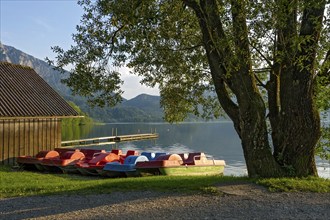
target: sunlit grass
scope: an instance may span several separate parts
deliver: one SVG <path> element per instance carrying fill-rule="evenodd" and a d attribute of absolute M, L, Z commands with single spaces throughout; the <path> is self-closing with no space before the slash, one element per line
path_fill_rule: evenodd
<path fill-rule="evenodd" d="M 305 192 L 310 191 L 308 192 L 329 193 L 330 191 L 330 180 L 328 179 L 312 177 L 307 177 L 309 178 L 279 178 L 261 179 L 257 180 L 256 183 L 267 187 L 270 191 L 277 192 Z"/>

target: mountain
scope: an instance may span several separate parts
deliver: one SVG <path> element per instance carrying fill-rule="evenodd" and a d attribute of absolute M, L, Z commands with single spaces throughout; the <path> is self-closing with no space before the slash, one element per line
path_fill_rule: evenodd
<path fill-rule="evenodd" d="M 92 108 L 80 99 L 74 98 L 76 99 L 71 101 L 75 102 L 84 112 L 86 112 L 94 119 L 100 121 L 112 123 L 117 122 L 163 122 L 163 112 L 160 106 L 160 96 L 153 96 L 145 94 L 141 94 L 134 98 L 129 100 L 123 100 L 123 102 L 112 108 L 102 108 L 96 107 Z M 67 99 L 71 99 L 68 96 Z"/>
<path fill-rule="evenodd" d="M 163 121 L 163 112 L 159 105 L 160 97 L 143 94 L 139 95 L 133 99 L 127 100 L 124 99 L 122 103 L 113 108 L 106 107 L 102 108 L 97 107 L 91 108 L 87 103 L 86 98 L 78 96 L 73 96 L 69 87 L 61 83 L 61 80 L 67 77 L 69 73 L 61 73 L 55 70 L 44 61 L 43 61 L 25 53 L 13 47 L 5 45 L 0 42 L 0 61 L 4 61 L 31 67 L 54 89 L 68 101 L 72 101 L 91 117 L 96 120 L 103 122 L 158 122 Z"/>
<path fill-rule="evenodd" d="M 58 71 L 53 70 L 46 62 L 38 59 L 21 51 L 14 48 L 15 47 L 7 46 L 5 45 L 0 42 L 0 61 L 4 61 L 15 64 L 18 64 L 31 67 L 32 68 L 50 85 L 57 91 L 62 95 L 71 93 L 70 89 L 68 87 L 61 83 L 61 79 L 65 78 L 68 74 L 62 74 Z"/>

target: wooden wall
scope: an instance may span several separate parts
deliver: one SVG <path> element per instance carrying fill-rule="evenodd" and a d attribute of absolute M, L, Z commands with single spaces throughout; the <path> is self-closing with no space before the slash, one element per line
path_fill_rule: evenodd
<path fill-rule="evenodd" d="M 44 150 L 50 150 L 61 146 L 61 119 L 18 119 L 10 120 L 4 119 L 6 120 L 0 120 L 0 164 L 5 164 L 14 165 L 16 161 L 16 157 L 24 155 L 36 155 L 39 151 Z"/>

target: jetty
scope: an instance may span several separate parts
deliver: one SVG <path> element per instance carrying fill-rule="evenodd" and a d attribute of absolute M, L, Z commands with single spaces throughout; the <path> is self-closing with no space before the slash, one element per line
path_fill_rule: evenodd
<path fill-rule="evenodd" d="M 121 142 L 130 141 L 135 141 L 152 139 L 156 139 L 160 136 L 156 133 L 146 133 L 142 134 L 123 135 L 104 137 L 100 137 L 84 139 L 77 140 L 63 141 L 61 142 L 61 146 L 62 148 L 76 146 L 89 146 L 98 145 L 113 144 Z"/>

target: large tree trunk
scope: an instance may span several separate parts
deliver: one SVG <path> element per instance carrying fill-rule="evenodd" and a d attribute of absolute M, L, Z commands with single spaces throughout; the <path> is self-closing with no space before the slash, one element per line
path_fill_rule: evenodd
<path fill-rule="evenodd" d="M 220 104 L 233 121 L 236 130 L 241 140 L 249 176 L 254 177 L 300 176 L 317 175 L 314 157 L 315 146 L 320 136 L 320 123 L 318 113 L 313 102 L 313 68 L 315 60 L 315 55 L 322 18 L 318 16 L 323 14 L 322 7 L 310 8 L 305 10 L 302 23 L 300 37 L 311 36 L 310 40 L 300 46 L 304 48 L 297 54 L 295 44 L 297 25 L 296 10 L 290 10 L 289 5 L 297 6 L 287 1 L 280 1 L 283 5 L 278 6 L 285 9 L 281 16 L 287 16 L 284 27 L 279 28 L 278 33 L 279 40 L 277 49 L 282 57 L 272 66 L 272 73 L 267 84 L 269 108 L 269 118 L 272 131 L 273 149 L 270 145 L 267 127 L 266 108 L 261 95 L 257 87 L 252 69 L 248 33 L 246 22 L 245 1 L 231 1 L 231 5 L 234 39 L 234 45 L 230 44 L 224 31 L 217 9 L 217 0 L 183 0 L 187 5 L 192 8 L 198 17 L 203 37 L 203 41 L 213 80 Z M 234 93 L 236 100 L 232 101 L 228 93 L 228 89 Z M 319 20 L 317 25 L 311 23 L 316 16 Z M 302 65 L 307 68 L 302 68 L 298 60 L 304 60 Z"/>
<path fill-rule="evenodd" d="M 246 162 L 248 173 L 250 177 L 274 177 L 283 176 L 284 174 L 280 166 L 276 162 L 272 154 L 272 151 L 269 145 L 265 114 L 265 107 L 263 102 L 261 98 L 256 95 L 249 96 L 255 100 L 246 100 L 244 104 L 240 102 L 240 119 L 241 137 L 242 145 Z"/>
<path fill-rule="evenodd" d="M 269 144 L 266 122 L 266 114 L 265 106 L 260 93 L 257 88 L 251 66 L 249 48 L 247 37 L 247 29 L 244 17 L 240 11 L 245 10 L 239 5 L 235 5 L 236 9 L 233 15 L 234 19 L 234 28 L 239 40 L 235 41 L 238 50 L 234 53 L 228 44 L 219 42 L 228 42 L 217 13 L 217 8 L 215 0 L 208 0 L 197 2 L 187 0 L 185 4 L 193 8 L 198 18 L 203 35 L 203 40 L 211 71 L 212 76 L 217 94 L 221 105 L 229 116 L 234 121 L 234 126 L 241 140 L 248 171 L 249 177 L 266 177 L 279 176 L 283 175 L 281 167 L 276 162 L 272 154 L 271 148 Z M 236 97 L 237 104 L 230 99 L 228 93 L 228 88 L 230 88 Z M 237 72 L 227 72 L 233 65 L 233 57 L 238 58 L 234 60 Z M 226 77 L 229 73 L 232 77 Z"/>
<path fill-rule="evenodd" d="M 277 161 L 285 170 L 287 175 L 302 176 L 306 176 L 310 175 L 317 176 L 317 172 L 314 158 L 315 154 L 315 147 L 320 137 L 320 121 L 319 114 L 314 104 L 314 70 L 317 45 L 324 11 L 325 1 L 315 2 L 311 1 L 309 7 L 305 8 L 300 29 L 299 39 L 310 39 L 300 43 L 300 50 L 296 49 L 294 39 L 298 39 L 296 16 L 297 5 L 288 7 L 289 2 L 279 1 L 283 9 L 288 11 L 282 12 L 281 17 L 284 13 L 286 17 L 286 25 L 279 27 L 277 31 L 278 35 L 277 49 L 279 56 L 275 59 L 279 61 L 274 66 L 274 71 L 271 77 L 268 89 L 269 93 L 270 120 L 273 131 L 272 136 L 274 147 L 274 155 Z"/>

